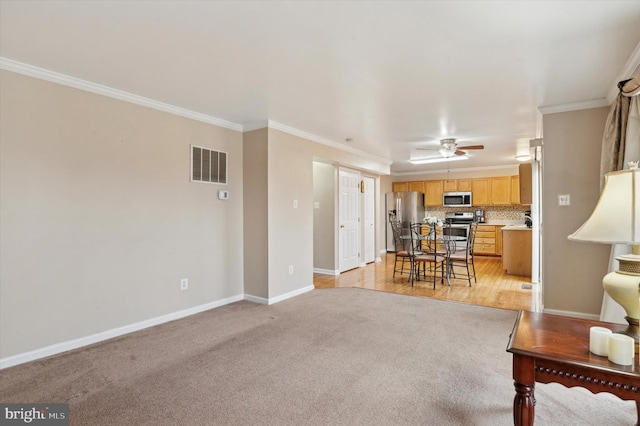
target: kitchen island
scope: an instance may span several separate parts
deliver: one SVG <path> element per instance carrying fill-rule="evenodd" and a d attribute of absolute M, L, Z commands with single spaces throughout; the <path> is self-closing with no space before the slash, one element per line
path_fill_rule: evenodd
<path fill-rule="evenodd" d="M 502 258 L 503 268 L 507 274 L 512 275 L 531 277 L 532 265 L 532 234 L 531 229 L 524 225 L 510 225 L 502 228 L 502 242 L 503 254 Z"/>

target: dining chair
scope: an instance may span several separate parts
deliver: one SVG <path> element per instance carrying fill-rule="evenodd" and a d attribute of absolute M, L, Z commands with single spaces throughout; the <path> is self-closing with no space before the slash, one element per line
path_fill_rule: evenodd
<path fill-rule="evenodd" d="M 438 244 L 439 241 L 437 232 L 423 232 L 427 225 L 420 223 L 416 223 L 410 225 L 411 231 L 411 243 L 409 246 L 409 254 L 411 261 L 411 266 L 410 279 L 413 288 L 415 281 L 420 279 L 421 271 L 423 277 L 426 278 L 427 266 L 433 277 L 433 289 L 436 289 L 436 282 L 438 275 L 438 269 L 440 269 L 440 280 L 443 285 L 445 276 L 449 283 L 447 264 L 448 245 L 440 236 L 440 241 L 445 243 L 444 246 Z"/>
<path fill-rule="evenodd" d="M 459 273 L 462 279 L 463 278 L 467 279 L 470 288 L 472 277 L 477 284 L 477 279 L 474 258 L 474 246 L 476 233 L 478 225 L 476 222 L 469 225 L 466 244 L 462 247 L 458 247 L 449 254 L 448 263 L 451 276 L 455 279 Z M 457 273 L 455 267 L 459 267 L 458 271 Z M 464 267 L 464 272 L 459 270 Z"/>
<path fill-rule="evenodd" d="M 408 246 L 411 245 L 411 240 L 404 239 L 403 240 L 399 222 L 391 220 L 390 222 L 394 243 L 395 252 L 393 276 L 395 278 L 396 273 L 403 274 L 410 274 L 411 258 L 409 253 Z M 405 262 L 409 268 L 407 272 L 405 272 Z"/>

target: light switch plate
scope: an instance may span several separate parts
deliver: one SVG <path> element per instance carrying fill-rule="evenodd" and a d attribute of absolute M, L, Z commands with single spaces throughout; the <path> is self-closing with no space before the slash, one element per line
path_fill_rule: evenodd
<path fill-rule="evenodd" d="M 219 190 L 218 193 L 218 198 L 221 200 L 227 200 L 229 196 L 229 195 L 228 191 L 224 190 Z"/>

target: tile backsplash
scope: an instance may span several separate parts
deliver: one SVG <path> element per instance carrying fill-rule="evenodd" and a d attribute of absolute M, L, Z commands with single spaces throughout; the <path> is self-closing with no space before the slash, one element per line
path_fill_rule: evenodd
<path fill-rule="evenodd" d="M 526 205 L 520 206 L 489 206 L 483 208 L 486 222 L 497 221 L 505 221 L 524 220 L 523 216 L 525 211 L 530 210 L 530 206 Z M 426 209 L 425 216 L 434 216 L 441 219 L 445 219 L 445 213 L 452 212 L 475 212 L 477 208 L 457 208 L 435 207 Z"/>

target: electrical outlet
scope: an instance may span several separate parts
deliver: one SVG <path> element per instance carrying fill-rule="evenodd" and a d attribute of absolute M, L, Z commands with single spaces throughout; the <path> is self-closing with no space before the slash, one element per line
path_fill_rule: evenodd
<path fill-rule="evenodd" d="M 293 275 L 294 271 L 294 269 L 293 265 L 289 265 L 289 275 Z"/>
<path fill-rule="evenodd" d="M 566 194 L 562 194 L 564 195 L 558 195 L 558 205 L 561 206 L 569 206 L 570 204 L 570 195 Z"/>
<path fill-rule="evenodd" d="M 188 288 L 188 278 L 184 278 L 180 280 L 180 289 L 183 290 L 187 290 Z"/>

